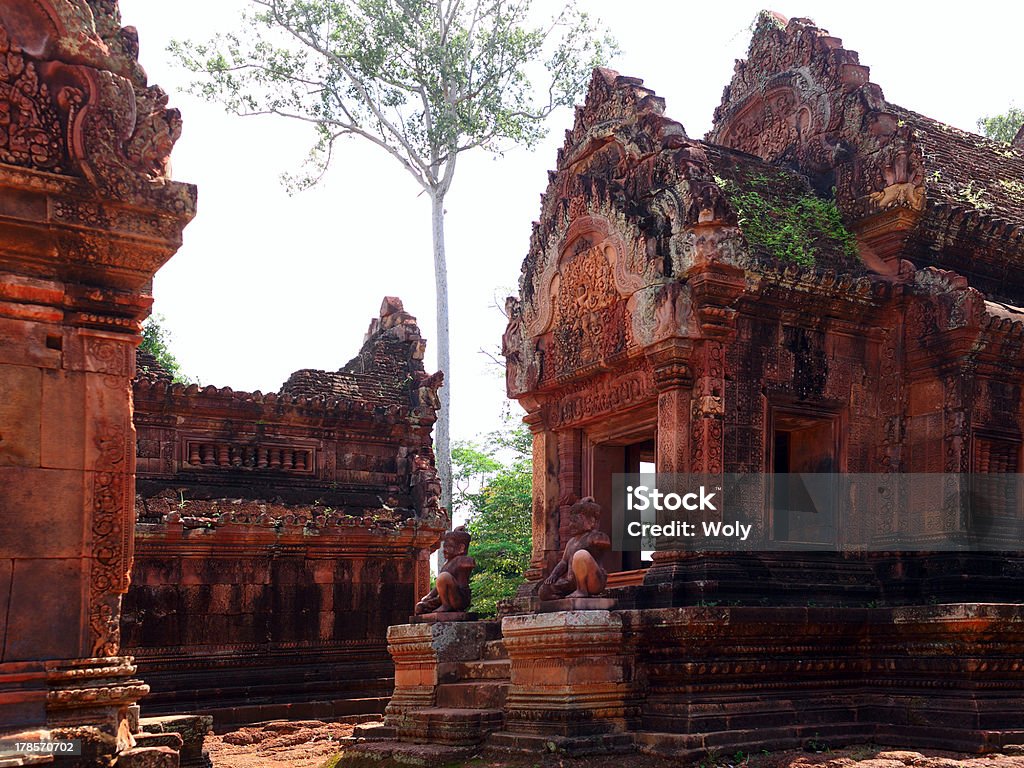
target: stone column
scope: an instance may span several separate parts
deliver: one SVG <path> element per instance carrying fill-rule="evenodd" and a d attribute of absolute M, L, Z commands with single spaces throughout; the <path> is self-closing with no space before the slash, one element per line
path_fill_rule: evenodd
<path fill-rule="evenodd" d="M 693 337 L 668 339 L 647 350 L 656 371 L 659 400 L 658 473 L 681 472 L 697 476 L 704 485 L 719 485 L 724 468 L 724 420 L 726 380 L 725 361 L 726 344 L 735 334 L 736 311 L 732 306 L 744 288 L 743 270 L 719 260 L 721 245 L 729 236 L 729 231 L 712 225 L 697 227 L 699 246 L 694 264 L 688 274 L 693 311 L 698 323 L 699 333 Z M 653 554 L 654 563 L 645 576 L 645 583 L 650 584 L 687 580 L 687 568 L 701 557 L 678 551 L 666 551 Z"/>
<path fill-rule="evenodd" d="M 167 180 L 167 156 L 180 130 L 180 118 L 158 88 L 150 87 L 117 31 L 116 2 L 107 13 L 73 14 L 68 5 L 41 0 L 12 13 L 13 4 L 0 5 L 0 34 L 6 66 L 23 101 L 0 141 L 6 165 L 0 166 L 0 456 L 0 615 L 7 619 L 0 633 L 0 729 L 75 728 L 75 736 L 95 735 L 88 750 L 107 754 L 128 745 L 127 711 L 149 688 L 135 677 L 133 659 L 119 655 L 120 599 L 128 586 L 134 530 L 135 434 L 132 421 L 131 382 L 142 320 L 150 313 L 152 275 L 180 246 L 182 229 L 195 212 L 195 188 Z M 74 59 L 44 60 L 74 47 Z M 29 141 L 26 152 L 14 145 Z"/>
<path fill-rule="evenodd" d="M 660 474 L 684 474 L 690 472 L 691 463 L 690 432 L 692 388 L 689 359 L 692 350 L 680 340 L 672 340 L 655 348 L 651 353 L 658 396 L 658 410 L 656 470 Z M 645 576 L 645 583 L 659 583 L 672 581 L 679 562 L 687 556 L 686 552 L 670 550 L 652 552 L 652 564 Z"/>
<path fill-rule="evenodd" d="M 583 480 L 583 450 L 582 431 L 578 429 L 566 429 L 557 431 L 558 478 L 558 507 L 558 540 L 556 551 L 559 558 L 566 542 L 570 536 L 568 532 L 569 515 L 568 510 L 581 497 Z"/>
<path fill-rule="evenodd" d="M 533 434 L 532 529 L 532 554 L 530 566 L 525 575 L 526 581 L 519 589 L 520 596 L 533 594 L 540 582 L 558 554 L 558 456 L 556 435 L 545 428 L 538 414 L 530 414 L 525 420 Z"/>

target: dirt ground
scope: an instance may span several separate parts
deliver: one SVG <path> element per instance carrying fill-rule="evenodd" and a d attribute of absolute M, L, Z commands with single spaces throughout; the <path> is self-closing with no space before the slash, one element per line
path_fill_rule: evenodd
<path fill-rule="evenodd" d="M 204 743 L 215 768 L 319 768 L 339 753 L 343 743 L 338 740 L 350 738 L 354 723 L 309 721 L 287 721 L 244 727 L 222 734 L 207 736 Z"/>
<path fill-rule="evenodd" d="M 215 768 L 327 768 L 335 765 L 338 756 L 349 743 L 354 723 L 348 722 L 290 721 L 244 727 L 222 734 L 208 736 L 205 742 Z M 978 756 L 928 750 L 916 751 L 871 745 L 858 745 L 839 749 L 812 753 L 799 750 L 755 755 L 711 755 L 697 763 L 688 763 L 696 768 L 1024 768 L 1024 750 L 1015 747 L 1013 755 L 998 754 Z M 466 768 L 673 768 L 687 763 L 637 754 L 598 757 L 569 758 L 553 755 L 516 759 L 479 756 L 460 764 Z"/>

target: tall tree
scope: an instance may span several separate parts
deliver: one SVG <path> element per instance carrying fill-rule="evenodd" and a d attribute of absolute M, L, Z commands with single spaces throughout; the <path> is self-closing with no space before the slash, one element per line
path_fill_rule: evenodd
<path fill-rule="evenodd" d="M 548 25 L 537 25 L 530 10 L 533 0 L 252 0 L 236 32 L 224 33 L 207 42 L 174 42 L 170 48 L 187 68 L 199 75 L 192 91 L 239 114 L 270 114 L 305 121 L 315 126 L 317 138 L 305 172 L 288 178 L 293 190 L 308 187 L 324 176 L 339 138 L 356 136 L 370 143 L 399 163 L 428 195 L 431 203 L 432 245 L 436 287 L 438 364 L 445 376 L 435 442 L 445 506 L 451 505 L 450 406 L 451 401 L 447 266 L 444 228 L 445 198 L 451 187 L 459 154 L 477 148 L 498 152 L 510 144 L 534 145 L 544 135 L 544 119 L 558 107 L 572 105 L 582 91 L 591 70 L 615 51 L 615 42 L 570 1 Z"/>
<path fill-rule="evenodd" d="M 989 139 L 1006 143 L 1012 142 L 1024 125 L 1024 108 L 1010 107 L 1006 113 L 993 116 L 980 118 L 977 123 L 979 130 Z"/>

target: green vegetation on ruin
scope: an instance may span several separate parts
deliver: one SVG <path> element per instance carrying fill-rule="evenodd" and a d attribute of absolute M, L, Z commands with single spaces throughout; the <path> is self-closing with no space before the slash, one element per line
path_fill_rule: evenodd
<path fill-rule="evenodd" d="M 807 190 L 797 190 L 790 184 L 759 174 L 746 177 L 740 182 L 716 176 L 716 180 L 737 212 L 741 229 L 750 247 L 757 252 L 779 261 L 813 267 L 828 253 L 833 262 L 837 256 L 843 261 L 858 261 L 859 257 L 855 236 L 844 226 L 836 201 L 819 197 Z"/>

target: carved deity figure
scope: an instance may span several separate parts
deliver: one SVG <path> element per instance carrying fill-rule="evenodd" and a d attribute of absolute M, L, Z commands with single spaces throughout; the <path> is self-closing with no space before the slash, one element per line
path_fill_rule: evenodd
<path fill-rule="evenodd" d="M 543 600 L 590 597 L 602 591 L 607 583 L 607 573 L 601 564 L 602 555 L 612 546 L 609 537 L 597 528 L 601 513 L 601 507 L 591 496 L 574 503 L 570 510 L 570 539 L 565 548 L 563 557 L 542 584 L 538 596 Z"/>
<path fill-rule="evenodd" d="M 437 577 L 435 588 L 419 601 L 415 608 L 415 615 L 430 613 L 462 612 L 467 610 L 471 604 L 470 577 L 476 563 L 467 553 L 471 537 L 465 526 L 460 526 L 446 533 L 443 538 L 442 549 L 445 563 Z"/>

